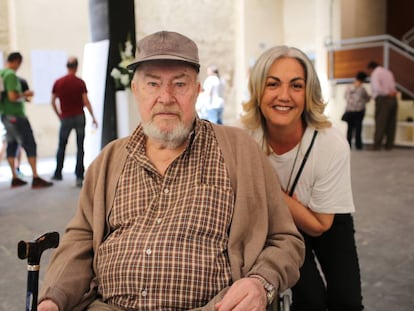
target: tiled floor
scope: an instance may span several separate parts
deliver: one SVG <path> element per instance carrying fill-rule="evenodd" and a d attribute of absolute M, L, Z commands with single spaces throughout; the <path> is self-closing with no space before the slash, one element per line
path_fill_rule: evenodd
<path fill-rule="evenodd" d="M 357 209 L 355 216 L 356 236 L 360 260 L 365 311 L 412 311 L 414 304 L 414 246 L 412 242 L 414 235 L 414 149 L 396 149 L 391 151 L 374 152 L 370 151 L 352 151 L 352 178 L 355 204 Z M 0 166 L 0 310 L 15 311 L 24 309 L 26 288 L 26 262 L 17 259 L 17 244 L 20 239 L 31 240 L 47 231 L 57 231 L 63 234 L 64 226 L 74 213 L 79 190 L 75 187 L 74 158 L 68 158 L 65 164 L 64 180 L 47 189 L 33 190 L 28 186 L 16 189 L 10 189 L 10 178 L 7 165 L 3 162 Z M 39 164 L 39 173 L 46 178 L 51 178 L 55 164 L 54 159 L 40 159 Z M 41 268 L 41 278 L 51 252 L 47 250 L 42 257 Z M 30 170 L 27 166 L 22 168 L 25 174 L 30 174 Z"/>

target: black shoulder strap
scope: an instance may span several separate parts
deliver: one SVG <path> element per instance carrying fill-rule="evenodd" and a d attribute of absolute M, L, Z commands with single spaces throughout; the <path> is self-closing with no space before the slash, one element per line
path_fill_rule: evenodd
<path fill-rule="evenodd" d="M 303 170 L 305 164 L 308 158 L 318 132 L 319 131 L 315 130 L 310 144 L 305 154 L 300 167 L 293 183 L 291 188 L 289 192 L 289 196 L 292 196 L 294 192 L 296 186 L 300 176 Z"/>

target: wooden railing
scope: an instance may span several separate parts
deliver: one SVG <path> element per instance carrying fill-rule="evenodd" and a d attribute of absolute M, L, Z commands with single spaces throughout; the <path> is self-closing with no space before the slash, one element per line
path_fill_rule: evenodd
<path fill-rule="evenodd" d="M 367 64 L 371 61 L 375 61 L 393 72 L 396 80 L 398 89 L 410 97 L 414 99 L 414 49 L 410 46 L 388 35 L 365 37 L 338 41 L 328 47 L 328 79 L 333 80 L 339 83 L 346 83 L 352 81 L 358 71 L 367 71 Z"/>

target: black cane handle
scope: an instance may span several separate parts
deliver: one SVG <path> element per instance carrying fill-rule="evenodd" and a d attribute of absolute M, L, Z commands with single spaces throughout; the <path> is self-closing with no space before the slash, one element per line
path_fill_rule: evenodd
<path fill-rule="evenodd" d="M 26 299 L 26 311 L 37 311 L 38 287 L 39 273 L 40 265 L 40 259 L 42 254 L 46 249 L 55 248 L 59 245 L 59 232 L 48 232 L 39 237 L 34 241 L 27 242 L 23 241 L 19 241 L 17 249 L 18 257 L 23 260 L 27 258 L 28 262 L 27 268 L 28 272 L 27 292 Z"/>
<path fill-rule="evenodd" d="M 28 259 L 28 265 L 39 265 L 41 256 L 44 250 L 57 247 L 59 243 L 59 232 L 48 232 L 39 237 L 34 241 L 29 242 L 21 241 L 18 244 L 18 258 L 23 259 Z"/>

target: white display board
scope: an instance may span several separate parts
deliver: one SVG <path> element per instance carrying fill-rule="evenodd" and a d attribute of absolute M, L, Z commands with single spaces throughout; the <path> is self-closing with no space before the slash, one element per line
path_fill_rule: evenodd
<path fill-rule="evenodd" d="M 85 113 L 86 117 L 85 142 L 85 153 L 84 162 L 86 167 L 94 160 L 101 150 L 104 103 L 105 89 L 109 47 L 109 40 L 102 40 L 104 41 L 95 42 L 86 44 L 84 49 L 83 64 L 82 77 L 86 84 L 88 91 L 88 96 L 96 119 L 98 123 L 98 128 L 94 128 L 93 125 L 92 120 L 88 112 Z"/>
<path fill-rule="evenodd" d="M 65 51 L 53 50 L 32 50 L 31 55 L 32 83 L 31 88 L 34 92 L 34 96 L 32 102 L 35 104 L 50 104 L 53 84 L 59 78 L 63 76 L 67 73 L 66 64 L 68 57 L 67 53 Z"/>

